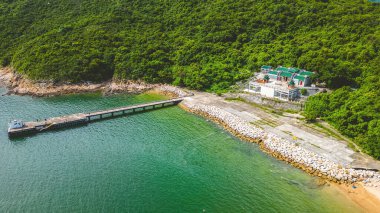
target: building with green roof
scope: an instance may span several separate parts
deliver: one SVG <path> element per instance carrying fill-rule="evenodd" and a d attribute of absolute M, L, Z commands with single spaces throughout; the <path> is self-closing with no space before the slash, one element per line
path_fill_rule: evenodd
<path fill-rule="evenodd" d="M 276 71 L 286 72 L 297 73 L 301 70 L 298 68 L 291 68 L 283 67 L 279 67 L 275 69 L 277 70 Z"/>
<path fill-rule="evenodd" d="M 284 67 L 279 67 L 275 69 L 275 71 L 280 72 L 288 72 L 288 68 Z"/>
<path fill-rule="evenodd" d="M 297 75 L 293 78 L 296 80 L 305 81 L 306 77 L 305 76 Z"/>
<path fill-rule="evenodd" d="M 279 72 L 275 71 L 270 71 L 269 70 L 268 75 L 270 78 L 270 79 L 279 80 Z"/>
<path fill-rule="evenodd" d="M 282 77 L 286 77 L 291 78 L 293 74 L 294 73 L 286 72 L 281 72 L 280 75 Z"/>
<path fill-rule="evenodd" d="M 309 76 L 305 75 L 303 75 L 297 74 L 297 75 L 293 77 L 293 79 L 295 83 L 296 87 L 297 86 L 307 87 L 311 85 L 311 80 Z"/>
<path fill-rule="evenodd" d="M 298 73 L 300 70 L 301 69 L 295 68 L 288 68 L 288 72 L 294 73 Z"/>
<path fill-rule="evenodd" d="M 295 86 L 300 87 L 307 87 L 311 86 L 311 80 L 310 76 L 311 76 L 315 73 L 308 71 L 297 68 L 295 68 L 279 67 L 273 70 L 271 66 L 269 66 L 265 65 L 261 67 L 262 71 L 265 70 L 265 72 L 264 73 L 268 75 L 270 79 L 272 79 L 278 81 L 283 81 L 288 82 L 292 80 L 294 81 Z"/>
<path fill-rule="evenodd" d="M 292 79 L 293 73 L 289 72 L 286 72 L 284 71 L 280 73 L 280 75 L 281 79 L 279 80 L 286 81 L 286 82 Z"/>
<path fill-rule="evenodd" d="M 273 70 L 272 66 L 264 65 L 261 67 L 261 71 L 264 72 L 268 72 Z"/>
<path fill-rule="evenodd" d="M 272 66 L 264 65 L 260 68 L 265 69 L 272 69 Z"/>
<path fill-rule="evenodd" d="M 309 76 L 309 77 L 315 73 L 308 71 L 303 71 L 298 74 L 304 76 Z"/>

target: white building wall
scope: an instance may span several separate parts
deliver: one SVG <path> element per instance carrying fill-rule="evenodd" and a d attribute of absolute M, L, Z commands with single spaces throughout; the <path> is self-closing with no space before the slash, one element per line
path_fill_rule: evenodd
<path fill-rule="evenodd" d="M 274 96 L 274 88 L 266 87 L 267 86 L 263 86 L 262 85 L 261 90 L 260 92 L 262 96 L 271 97 L 273 98 Z"/>
<path fill-rule="evenodd" d="M 297 79 L 293 79 L 294 82 L 296 86 L 299 86 L 299 80 Z"/>
<path fill-rule="evenodd" d="M 268 76 L 272 79 L 277 79 L 277 75 L 268 74 Z"/>

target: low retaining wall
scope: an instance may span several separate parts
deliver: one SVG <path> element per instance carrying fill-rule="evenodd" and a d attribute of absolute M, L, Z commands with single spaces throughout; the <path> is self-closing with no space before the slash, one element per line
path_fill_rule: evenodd
<path fill-rule="evenodd" d="M 228 98 L 240 98 L 247 102 L 254 103 L 270 107 L 275 109 L 284 110 L 289 110 L 302 111 L 305 105 L 301 102 L 290 102 L 284 101 L 277 99 L 273 99 L 261 96 L 262 95 L 251 93 L 252 94 L 240 93 L 228 93 L 223 95 L 223 97 Z"/>

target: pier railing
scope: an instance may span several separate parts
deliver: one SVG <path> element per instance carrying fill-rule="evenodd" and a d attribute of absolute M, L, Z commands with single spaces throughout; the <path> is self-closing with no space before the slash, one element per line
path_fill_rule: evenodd
<path fill-rule="evenodd" d="M 82 113 L 64 116 L 52 118 L 47 119 L 43 121 L 30 122 L 26 122 L 22 128 L 18 128 L 8 129 L 8 137 L 18 137 L 37 133 L 50 130 L 63 128 L 80 125 L 84 125 L 94 121 L 99 121 L 104 119 L 108 119 L 125 115 L 130 114 L 139 113 L 143 112 L 162 108 L 179 104 L 184 98 L 177 98 L 173 99 L 167 100 L 141 104 L 118 108 L 105 110 L 89 113 Z"/>

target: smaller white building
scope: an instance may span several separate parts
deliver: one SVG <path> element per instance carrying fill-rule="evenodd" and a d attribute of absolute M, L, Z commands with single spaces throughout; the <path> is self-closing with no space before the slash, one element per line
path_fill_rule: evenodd
<path fill-rule="evenodd" d="M 299 99 L 300 97 L 300 89 L 298 88 L 290 88 L 284 85 L 276 85 L 275 82 L 267 83 L 261 83 L 250 81 L 248 87 L 247 92 L 256 93 L 260 94 L 262 96 L 270 98 L 277 98 L 283 100 L 289 101 L 293 101 Z"/>
<path fill-rule="evenodd" d="M 267 97 L 274 98 L 275 90 L 274 88 L 263 85 L 264 86 L 261 86 L 260 94 L 263 96 Z"/>

